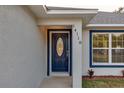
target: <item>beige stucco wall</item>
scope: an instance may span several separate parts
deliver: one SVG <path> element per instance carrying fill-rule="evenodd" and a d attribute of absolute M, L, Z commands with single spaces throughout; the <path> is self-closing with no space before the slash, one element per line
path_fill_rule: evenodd
<path fill-rule="evenodd" d="M 90 28 L 88 28 L 83 30 L 83 37 L 82 35 L 83 39 L 83 53 L 82 68 L 82 73 L 83 77 L 85 75 L 87 75 L 88 69 L 93 69 L 95 71 L 95 75 L 99 76 L 104 75 L 111 75 L 120 76 L 123 74 L 121 72 L 124 68 L 117 67 L 119 68 L 115 67 L 117 68 L 107 67 L 103 67 L 99 68 L 101 67 L 97 68 L 99 67 L 94 68 L 90 68 L 89 65 L 90 61 L 88 60 L 90 59 L 89 56 L 90 55 L 89 52 L 89 45 L 90 47 L 89 38 L 89 30 L 124 30 L 124 27 L 98 27 L 100 28 L 96 27 L 92 28 L 94 27 Z"/>
<path fill-rule="evenodd" d="M 41 81 L 44 77 L 45 72 L 44 74 L 43 67 L 44 67 L 43 63 L 45 59 L 44 58 L 44 40 L 43 36 L 39 36 L 43 34 L 39 34 L 39 30 L 35 21 L 35 20 L 30 12 L 23 6 L 24 7 L 18 6 L 0 6 L 0 87 L 39 87 Z"/>

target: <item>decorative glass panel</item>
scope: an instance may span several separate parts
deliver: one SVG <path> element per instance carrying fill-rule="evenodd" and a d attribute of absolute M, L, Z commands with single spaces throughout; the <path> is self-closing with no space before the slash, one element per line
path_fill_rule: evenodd
<path fill-rule="evenodd" d="M 102 47 L 107 48 L 108 48 L 109 44 L 108 45 L 109 41 L 109 35 L 107 34 L 93 34 L 93 47 L 96 48 L 104 48 Z"/>
<path fill-rule="evenodd" d="M 62 38 L 60 38 L 62 37 L 58 38 L 57 42 L 56 49 L 58 56 L 62 56 L 64 48 L 64 44 Z"/>
<path fill-rule="evenodd" d="M 96 63 L 108 63 L 108 49 L 93 49 L 93 62 Z"/>
<path fill-rule="evenodd" d="M 124 63 L 124 49 L 112 49 L 112 63 Z"/>
<path fill-rule="evenodd" d="M 112 47 L 115 48 L 122 48 L 123 47 L 124 49 L 124 34 L 120 33 L 115 33 L 113 34 L 112 35 Z"/>

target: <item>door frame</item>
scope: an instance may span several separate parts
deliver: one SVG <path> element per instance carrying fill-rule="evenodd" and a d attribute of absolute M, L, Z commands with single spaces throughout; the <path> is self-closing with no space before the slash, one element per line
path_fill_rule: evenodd
<path fill-rule="evenodd" d="M 51 75 L 55 76 L 58 75 L 56 76 L 60 76 L 63 75 L 61 76 L 65 75 L 63 76 L 68 75 L 70 75 L 71 77 L 72 73 L 72 30 L 70 29 L 48 29 L 47 32 L 47 75 L 49 76 L 53 76 Z M 69 57 L 70 61 L 68 67 L 69 65 L 69 71 L 66 75 L 66 72 L 61 73 L 63 72 L 53 73 L 51 70 L 51 66 L 52 68 L 51 61 L 51 53 L 52 55 L 51 50 L 51 42 L 52 44 L 51 39 L 51 33 L 68 33 L 69 35 L 69 39 L 70 43 L 69 41 L 70 45 L 69 43 L 70 47 L 69 45 L 70 51 L 70 59 Z"/>

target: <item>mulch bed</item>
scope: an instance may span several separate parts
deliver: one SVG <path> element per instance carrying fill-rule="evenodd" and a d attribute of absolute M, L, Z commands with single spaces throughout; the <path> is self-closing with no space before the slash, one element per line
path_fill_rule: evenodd
<path fill-rule="evenodd" d="M 85 80 L 92 80 L 105 79 L 124 79 L 124 77 L 122 76 L 94 76 L 91 78 L 88 77 L 90 76 L 82 76 L 82 79 Z"/>

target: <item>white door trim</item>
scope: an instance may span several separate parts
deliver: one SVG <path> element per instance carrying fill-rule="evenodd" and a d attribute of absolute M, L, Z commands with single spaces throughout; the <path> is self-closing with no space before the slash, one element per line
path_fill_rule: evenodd
<path fill-rule="evenodd" d="M 50 31 L 49 36 L 50 37 L 49 40 L 50 41 L 49 44 L 50 42 L 49 47 L 49 51 L 50 49 L 49 54 L 49 60 L 50 58 L 49 63 L 49 75 L 52 76 L 69 76 L 70 75 L 70 49 L 71 51 L 70 46 L 70 41 L 71 43 L 70 38 L 70 32 L 68 31 L 63 31 L 65 30 L 61 31 L 57 30 L 59 31 Z M 51 47 L 52 41 L 51 37 L 52 39 L 52 33 L 68 33 L 68 39 L 69 37 L 68 42 L 69 46 L 68 44 L 69 50 L 69 56 L 68 69 L 69 71 L 67 72 L 52 72 L 52 63 L 51 65 L 52 61 L 51 63 L 52 57 L 51 59 L 52 55 L 51 57 L 52 53 L 52 48 Z"/>

